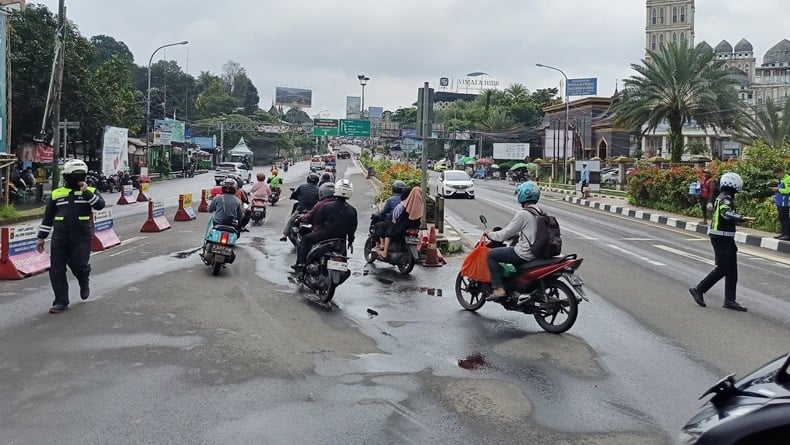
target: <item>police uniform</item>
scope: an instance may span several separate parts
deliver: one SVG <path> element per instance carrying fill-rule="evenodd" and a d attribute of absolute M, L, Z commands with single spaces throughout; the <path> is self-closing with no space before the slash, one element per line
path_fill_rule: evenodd
<path fill-rule="evenodd" d="M 85 191 L 75 190 L 65 187 L 60 187 L 53 191 L 38 233 L 38 239 L 45 239 L 52 233 L 49 275 L 55 296 L 53 306 L 65 306 L 69 305 L 68 283 L 66 275 L 66 268 L 67 264 L 79 282 L 81 287 L 87 289 L 91 268 L 89 263 L 92 239 L 92 227 L 91 218 L 93 209 L 100 210 L 105 206 L 104 200 L 94 187 L 87 187 Z"/>

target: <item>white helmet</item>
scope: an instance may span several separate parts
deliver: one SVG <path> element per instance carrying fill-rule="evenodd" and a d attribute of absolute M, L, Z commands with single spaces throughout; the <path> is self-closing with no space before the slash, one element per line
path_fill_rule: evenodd
<path fill-rule="evenodd" d="M 739 174 L 732 172 L 727 172 L 722 175 L 720 179 L 720 187 L 722 188 L 727 187 L 733 189 L 737 192 L 741 191 L 743 187 L 743 181 Z"/>
<path fill-rule="evenodd" d="M 85 162 L 81 160 L 77 159 L 72 159 L 64 163 L 63 169 L 63 174 L 67 175 L 74 174 L 88 174 L 88 168 Z"/>
<path fill-rule="evenodd" d="M 346 179 L 339 179 L 335 184 L 334 196 L 348 199 L 352 197 L 353 193 L 353 186 L 350 180 Z"/>

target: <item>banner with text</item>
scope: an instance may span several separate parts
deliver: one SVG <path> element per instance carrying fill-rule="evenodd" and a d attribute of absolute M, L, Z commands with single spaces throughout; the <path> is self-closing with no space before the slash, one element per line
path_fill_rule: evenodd
<path fill-rule="evenodd" d="M 526 143 L 493 143 L 493 158 L 496 160 L 524 160 L 529 154 L 530 144 Z"/>
<path fill-rule="evenodd" d="M 109 126 L 104 126 L 104 132 L 102 154 L 102 174 L 109 175 L 129 170 L 128 159 L 128 129 Z"/>

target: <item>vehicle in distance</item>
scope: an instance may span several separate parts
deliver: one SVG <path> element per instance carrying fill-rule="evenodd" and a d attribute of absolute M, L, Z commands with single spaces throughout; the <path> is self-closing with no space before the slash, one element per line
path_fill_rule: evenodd
<path fill-rule="evenodd" d="M 251 170 L 248 170 L 244 164 L 239 162 L 223 162 L 216 165 L 214 177 L 216 185 L 220 185 L 223 180 L 228 176 L 232 176 L 236 179 L 240 179 L 242 182 L 249 183 L 251 182 Z"/>
<path fill-rule="evenodd" d="M 463 196 L 474 200 L 474 183 L 472 179 L 465 171 L 457 170 L 446 170 L 441 172 L 437 188 L 437 196 L 441 196 L 445 198 Z"/>

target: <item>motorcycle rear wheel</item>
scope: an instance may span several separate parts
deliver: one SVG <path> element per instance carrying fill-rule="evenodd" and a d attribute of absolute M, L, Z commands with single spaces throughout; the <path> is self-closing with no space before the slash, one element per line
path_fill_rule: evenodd
<path fill-rule="evenodd" d="M 212 274 L 213 276 L 217 276 L 221 270 L 222 264 L 218 262 L 215 260 L 212 265 Z"/>
<path fill-rule="evenodd" d="M 329 303 L 333 299 L 335 292 L 336 288 L 330 277 L 326 277 L 327 285 L 321 289 L 317 291 L 318 296 L 322 303 Z"/>
<path fill-rule="evenodd" d="M 456 296 L 459 303 L 463 308 L 469 311 L 476 311 L 482 307 L 486 301 L 485 283 L 481 283 L 470 279 L 459 272 L 457 277 L 455 286 Z"/>
<path fill-rule="evenodd" d="M 541 328 L 548 332 L 558 334 L 568 331 L 574 324 L 578 316 L 578 302 L 574 293 L 564 282 L 556 279 L 545 284 L 545 296 L 550 306 L 548 310 L 534 313 L 535 320 L 539 324 Z M 557 317 L 563 315 L 566 317 L 564 321 L 557 323 Z"/>
<path fill-rule="evenodd" d="M 400 274 L 404 275 L 408 275 L 413 269 L 415 265 L 415 260 L 412 256 L 408 250 L 403 253 L 405 260 L 401 263 L 397 265 Z"/>

